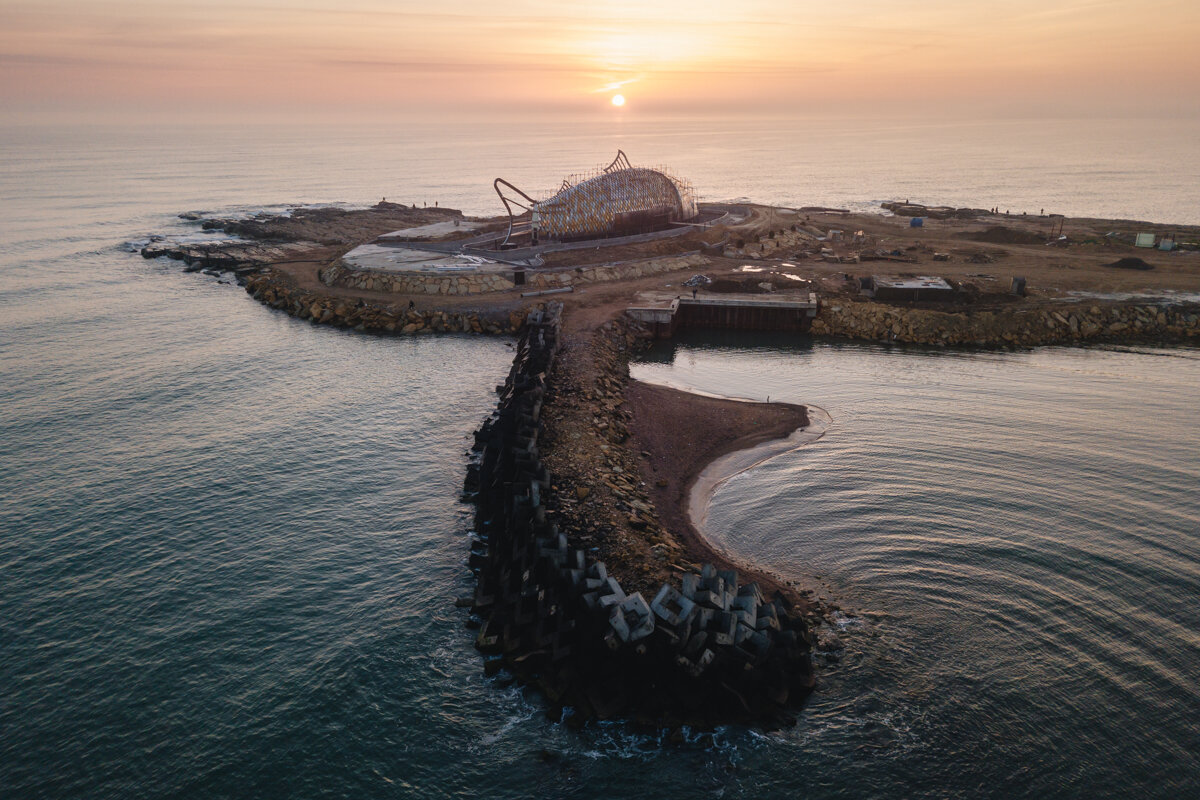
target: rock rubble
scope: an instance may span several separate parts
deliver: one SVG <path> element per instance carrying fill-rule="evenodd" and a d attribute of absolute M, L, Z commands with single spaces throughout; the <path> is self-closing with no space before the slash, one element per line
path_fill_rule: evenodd
<path fill-rule="evenodd" d="M 765 598 L 756 584 L 741 584 L 736 573 L 707 565 L 683 575 L 680 584 L 663 583 L 650 594 L 624 584 L 599 559 L 550 519 L 547 506 L 556 491 L 539 449 L 550 373 L 560 345 L 559 303 L 530 313 L 495 413 L 476 434 L 477 459 L 470 468 L 465 488 L 476 499 L 475 537 L 469 562 L 477 577 L 476 593 L 469 601 L 479 631 L 475 646 L 488 657 L 487 672 L 506 669 L 523 682 L 540 688 L 551 703 L 550 716 L 559 719 L 568 708 L 570 724 L 621 717 L 670 728 L 685 724 L 708 726 L 736 721 L 771 726 L 790 723 L 814 685 L 811 634 L 784 595 Z M 655 514 L 647 499 L 638 499 L 625 464 L 617 456 L 596 478 L 627 499 L 632 525 L 652 525 Z M 594 421 L 614 442 L 629 436 L 619 418 L 605 414 Z M 593 487 L 576 486 L 570 495 L 586 501 Z"/>

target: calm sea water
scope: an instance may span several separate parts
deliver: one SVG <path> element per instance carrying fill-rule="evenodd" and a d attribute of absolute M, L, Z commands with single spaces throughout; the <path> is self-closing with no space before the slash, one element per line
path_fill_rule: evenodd
<path fill-rule="evenodd" d="M 610 724 L 577 735 L 543 720 L 537 700 L 483 674 L 453 597 L 470 589 L 465 562 L 469 509 L 456 501 L 471 432 L 489 410 L 512 353 L 505 341 L 470 337 L 387 339 L 318 328 L 261 307 L 234 286 L 133 255 L 124 244 L 154 233 L 195 234 L 173 215 L 182 210 L 244 211 L 296 203 L 427 201 L 495 214 L 488 182 L 498 174 L 535 189 L 625 148 L 635 162 L 671 164 L 707 197 L 864 207 L 891 198 L 1198 222 L 1197 128 L 1064 123 L 936 126 L 881 123 L 624 123 L 617 125 L 415 125 L 393 128 L 0 128 L 0 759 L 0 785 L 9 797 L 790 796 L 1176 795 L 1197 790 L 1197 524 L 1196 353 L 1039 350 L 1031 354 L 962 355 L 757 341 L 689 342 L 645 369 L 660 378 L 727 393 L 731 384 L 826 407 L 836 421 L 823 441 L 736 478 L 718 494 L 711 525 L 723 542 L 808 580 L 848 608 L 845 660 L 824 670 L 822 689 L 794 732 L 768 736 L 733 728 L 677 746 Z"/>

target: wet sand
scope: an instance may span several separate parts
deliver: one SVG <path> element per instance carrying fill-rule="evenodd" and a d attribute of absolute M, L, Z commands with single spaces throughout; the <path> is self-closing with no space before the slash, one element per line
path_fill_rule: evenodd
<path fill-rule="evenodd" d="M 632 414 L 630 448 L 641 452 L 641 472 L 665 528 L 678 537 L 689 560 L 698 563 L 708 562 L 737 569 L 743 580 L 756 580 L 767 594 L 780 589 L 794 601 L 804 601 L 783 577 L 737 559 L 712 544 L 697 528 L 689 511 L 693 489 L 709 465 L 715 465 L 724 477 L 709 472 L 699 493 L 709 495 L 723 480 L 770 456 L 751 449 L 768 442 L 783 442 L 783 451 L 800 444 L 787 441 L 798 429 L 810 427 L 809 411 L 803 406 L 779 403 L 757 403 L 714 398 L 630 379 L 625 395 L 626 407 Z M 749 464 L 719 463 L 722 458 L 731 454 L 743 455 L 750 450 Z"/>

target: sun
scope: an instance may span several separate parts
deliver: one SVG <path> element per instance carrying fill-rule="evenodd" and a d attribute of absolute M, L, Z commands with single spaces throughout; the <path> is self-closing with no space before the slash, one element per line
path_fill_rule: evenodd
<path fill-rule="evenodd" d="M 618 107 L 624 106 L 626 101 L 625 98 L 622 94 L 616 94 L 612 96 L 611 101 L 612 105 Z"/>

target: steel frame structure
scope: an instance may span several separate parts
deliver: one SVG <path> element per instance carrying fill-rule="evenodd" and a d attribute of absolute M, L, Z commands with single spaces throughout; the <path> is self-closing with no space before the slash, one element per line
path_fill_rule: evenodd
<path fill-rule="evenodd" d="M 568 176 L 556 192 L 544 200 L 537 200 L 502 178 L 495 179 L 494 187 L 509 216 L 508 231 L 501 246 L 509 244 L 515 232 L 535 231 L 546 239 L 575 239 L 610 235 L 622 223 L 640 214 L 675 222 L 691 219 L 698 214 L 696 197 L 691 184 L 660 168 L 634 167 L 621 149 L 608 166 L 590 173 Z M 518 223 L 517 218 L 529 211 L 531 218 L 528 223 Z"/>

